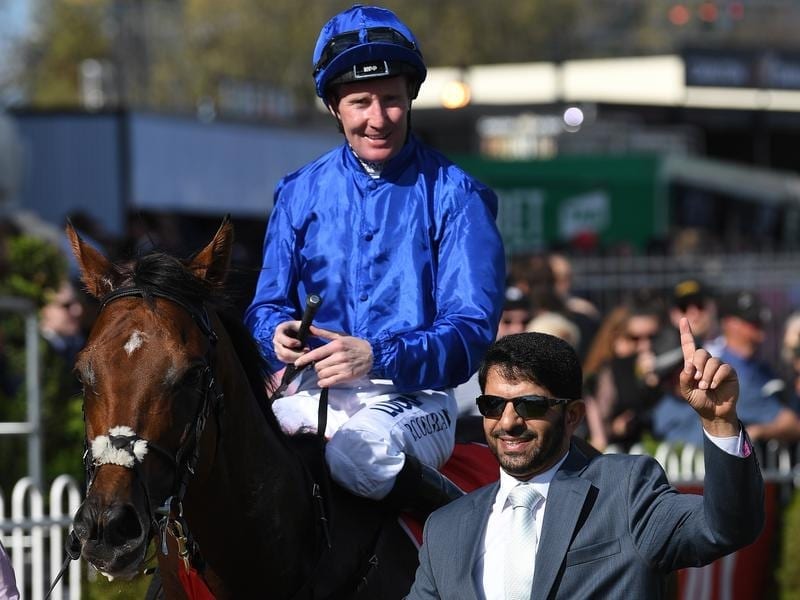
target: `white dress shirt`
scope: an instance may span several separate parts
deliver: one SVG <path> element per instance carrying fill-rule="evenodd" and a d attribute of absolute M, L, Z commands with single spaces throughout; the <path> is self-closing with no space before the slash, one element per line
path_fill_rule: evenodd
<path fill-rule="evenodd" d="M 500 485 L 488 518 L 477 560 L 472 570 L 472 574 L 479 600 L 504 600 L 505 596 L 503 579 L 505 554 L 509 530 L 511 526 L 513 510 L 507 500 L 509 493 L 520 481 L 500 469 Z M 542 525 L 550 483 L 566 458 L 566 453 L 553 467 L 527 481 L 544 497 L 533 510 L 537 535 L 537 539 L 541 539 Z M 743 431 L 733 437 L 714 437 L 704 431 L 705 435 L 722 450 L 729 454 L 741 457 L 748 455 L 750 450 L 745 448 Z"/>
<path fill-rule="evenodd" d="M 521 482 L 500 469 L 500 485 L 488 519 L 480 551 L 473 572 L 479 598 L 486 600 L 504 600 L 505 596 L 503 576 L 505 555 L 509 530 L 511 526 L 513 509 L 507 501 L 510 490 Z M 553 467 L 529 480 L 528 484 L 533 486 L 542 496 L 543 500 L 538 503 L 533 512 L 537 534 L 537 539 L 541 539 L 542 523 L 550 483 L 558 470 L 566 458 L 566 453 Z"/>

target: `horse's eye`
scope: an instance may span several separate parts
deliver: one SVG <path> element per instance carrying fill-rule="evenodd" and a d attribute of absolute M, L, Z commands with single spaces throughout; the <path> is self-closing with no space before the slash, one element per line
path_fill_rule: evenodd
<path fill-rule="evenodd" d="M 73 374 L 83 390 L 85 394 L 88 386 L 92 383 L 89 380 L 87 383 L 87 379 L 84 374 L 81 370 L 77 368 L 73 370 Z"/>
<path fill-rule="evenodd" d="M 203 377 L 204 369 L 204 365 L 197 365 L 187 370 L 181 378 L 179 385 L 184 388 L 197 388 L 201 385 Z"/>
<path fill-rule="evenodd" d="M 96 385 L 97 384 L 95 372 L 91 361 L 83 361 L 79 360 L 76 364 L 73 370 L 73 374 L 82 387 L 82 393 L 85 399 L 89 395 L 95 393 Z"/>

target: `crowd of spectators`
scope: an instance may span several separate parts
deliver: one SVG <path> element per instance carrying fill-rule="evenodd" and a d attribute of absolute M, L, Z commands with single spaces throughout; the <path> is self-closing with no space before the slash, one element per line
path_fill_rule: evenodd
<path fill-rule="evenodd" d="M 741 386 L 740 415 L 752 439 L 796 443 L 800 438 L 800 310 L 785 317 L 779 360 L 765 361 L 759 351 L 765 339 L 765 327 L 776 319 L 763 305 L 756 290 L 742 290 L 724 295 L 693 278 L 677 280 L 669 290 L 638 289 L 614 305 L 600 307 L 575 291 L 571 261 L 565 253 L 518 254 L 510 260 L 504 309 L 497 337 L 524 331 L 538 331 L 562 337 L 574 347 L 583 362 L 586 417 L 581 434 L 600 451 L 615 447 L 624 451 L 647 439 L 697 445 L 701 440 L 695 417 L 675 389 L 681 362 L 676 326 L 680 317 L 687 316 L 698 344 L 737 368 Z M 61 248 L 67 267 L 60 281 L 42 296 L 39 312 L 41 334 L 49 354 L 67 373 L 95 315 L 96 305 L 82 293 L 77 271 L 67 246 Z M 202 243 L 212 223 L 179 227 L 173 218 L 146 216 L 132 220 L 128 235 L 114 238 L 85 215 L 75 215 L 72 220 L 83 236 L 113 256 L 122 257 L 157 247 L 183 256 Z M 241 297 L 246 302 L 257 268 L 258 244 L 244 234 L 235 260 L 243 277 Z M 4 346 L 9 344 L 0 331 L 0 395 L 12 397 L 24 378 L 14 373 Z M 455 391 L 461 415 L 477 415 L 473 400 L 480 391 L 473 378 Z M 251 238 L 256 241 L 262 233 L 259 229 Z M 70 387 L 64 394 L 78 393 Z"/>
<path fill-rule="evenodd" d="M 574 294 L 569 257 L 559 253 L 516 256 L 510 264 L 507 301 L 498 336 L 523 330 L 548 332 L 564 339 L 576 348 L 583 362 L 586 417 L 582 435 L 599 450 L 616 449 L 625 450 L 649 440 L 702 446 L 702 433 L 690 407 L 682 400 L 677 385 L 682 363 L 677 325 L 681 316 L 689 319 L 697 344 L 736 368 L 740 383 L 739 415 L 753 441 L 777 440 L 791 445 L 800 441 L 800 311 L 790 313 L 782 324 L 784 333 L 779 361 L 765 359 L 761 351 L 768 327 L 776 318 L 763 303 L 757 290 L 736 290 L 724 293 L 711 289 L 698 278 L 677 279 L 669 290 L 636 289 L 616 304 L 601 310 L 588 300 Z"/>

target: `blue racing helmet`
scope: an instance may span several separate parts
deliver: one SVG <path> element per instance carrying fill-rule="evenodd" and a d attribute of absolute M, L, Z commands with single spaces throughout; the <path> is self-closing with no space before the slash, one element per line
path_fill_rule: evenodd
<path fill-rule="evenodd" d="M 427 71 L 415 37 L 409 28 L 392 12 L 383 8 L 356 4 L 349 9 L 337 14 L 324 25 L 317 40 L 313 56 L 313 73 L 317 95 L 327 103 L 326 92 L 331 84 L 335 84 L 403 74 L 409 75 L 415 83 L 412 89 L 412 98 L 416 97 L 420 84 L 424 81 Z"/>

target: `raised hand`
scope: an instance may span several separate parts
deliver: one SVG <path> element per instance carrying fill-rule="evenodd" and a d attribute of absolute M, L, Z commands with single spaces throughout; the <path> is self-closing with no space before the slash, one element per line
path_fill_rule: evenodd
<path fill-rule="evenodd" d="M 687 319 L 682 317 L 679 326 L 684 362 L 684 367 L 680 374 L 680 390 L 683 397 L 699 415 L 707 432 L 713 435 L 722 437 L 738 435 L 740 429 L 736 409 L 739 390 L 738 376 L 731 366 L 712 356 L 704 349 L 697 349 L 691 329 Z"/>

